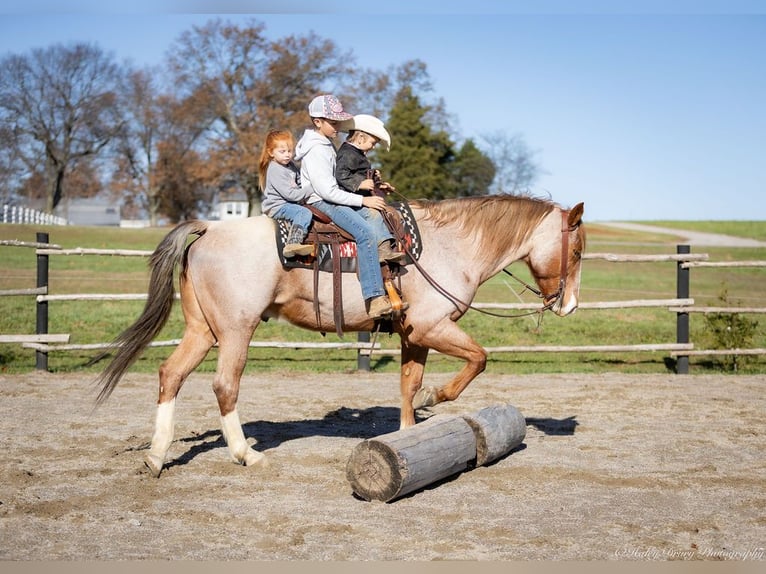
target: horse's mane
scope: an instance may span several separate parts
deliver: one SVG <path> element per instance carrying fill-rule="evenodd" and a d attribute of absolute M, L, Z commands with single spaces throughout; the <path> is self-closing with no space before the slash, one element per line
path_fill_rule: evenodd
<path fill-rule="evenodd" d="M 424 218 L 430 220 L 438 227 L 453 225 L 457 226 L 457 233 L 464 237 L 472 237 L 481 241 L 480 248 L 487 257 L 493 258 L 502 253 L 510 245 L 520 245 L 537 226 L 556 206 L 552 201 L 525 195 L 500 194 L 496 195 L 466 197 L 441 200 L 419 200 L 410 202 L 412 206 L 422 209 L 425 213 Z"/>

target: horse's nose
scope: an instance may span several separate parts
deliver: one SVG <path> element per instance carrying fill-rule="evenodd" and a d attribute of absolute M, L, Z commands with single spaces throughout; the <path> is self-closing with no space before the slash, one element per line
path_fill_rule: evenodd
<path fill-rule="evenodd" d="M 577 309 L 579 303 L 577 297 L 571 296 L 567 298 L 566 302 L 562 302 L 562 304 L 554 307 L 554 311 L 555 311 L 557 315 L 563 317 L 574 313 Z"/>

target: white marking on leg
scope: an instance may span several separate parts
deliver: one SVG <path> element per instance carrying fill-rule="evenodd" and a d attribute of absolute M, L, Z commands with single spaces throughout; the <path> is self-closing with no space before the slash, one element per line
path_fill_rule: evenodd
<path fill-rule="evenodd" d="M 152 440 L 150 449 L 146 456 L 147 463 L 155 476 L 159 476 L 168 450 L 173 439 L 174 425 L 175 397 L 174 399 L 158 405 L 157 409 L 154 434 Z"/>
<path fill-rule="evenodd" d="M 258 464 L 265 465 L 266 461 L 266 457 L 261 453 L 256 452 L 247 444 L 237 410 L 236 409 L 226 415 L 221 417 L 221 425 L 225 441 L 234 460 L 241 464 L 248 466 Z"/>

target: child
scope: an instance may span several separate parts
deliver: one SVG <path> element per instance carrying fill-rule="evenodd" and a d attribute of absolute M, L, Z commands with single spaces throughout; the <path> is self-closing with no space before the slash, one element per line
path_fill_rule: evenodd
<path fill-rule="evenodd" d="M 314 246 L 301 244 L 306 236 L 312 220 L 311 210 L 300 204 L 306 200 L 306 191 L 300 187 L 300 176 L 297 166 L 293 163 L 294 139 L 291 133 L 287 131 L 272 130 L 267 135 L 259 161 L 259 180 L 263 194 L 262 212 L 275 219 L 284 219 L 291 224 L 283 252 L 284 257 L 289 259 L 299 255 L 309 255 L 312 251 Z"/>
<path fill-rule="evenodd" d="M 354 116 L 349 123 L 349 134 L 346 140 L 338 149 L 336 163 L 336 178 L 340 187 L 350 192 L 358 193 L 364 196 L 370 196 L 376 185 L 375 179 L 368 177 L 368 173 L 373 173 L 377 180 L 380 176 L 379 170 L 371 171 L 371 164 L 366 154 L 380 142 L 386 151 L 390 148 L 390 136 L 381 120 L 371 115 L 360 114 Z M 384 182 L 378 184 L 379 189 L 386 191 L 395 191 L 390 184 Z"/>
<path fill-rule="evenodd" d="M 371 196 L 376 189 L 388 193 L 396 189 L 387 182 L 380 182 L 380 172 L 372 169 L 367 155 L 378 143 L 382 143 L 386 150 L 390 149 L 391 138 L 382 121 L 376 117 L 364 114 L 357 114 L 343 127 L 348 127 L 349 132 L 348 136 L 337 152 L 335 175 L 339 185 L 342 189 L 365 196 Z M 393 248 L 393 241 L 386 241 L 379 246 L 380 261 L 397 261 L 405 256 Z"/>
<path fill-rule="evenodd" d="M 369 317 L 376 319 L 392 313 L 393 308 L 385 292 L 379 265 L 378 244 L 392 238 L 380 216 L 371 217 L 370 210 L 383 210 L 386 204 L 383 198 L 376 196 L 364 197 L 341 189 L 335 178 L 336 151 L 332 141 L 336 136 L 341 123 L 349 120 L 353 117 L 344 111 L 341 102 L 334 95 L 321 95 L 314 98 L 307 107 L 313 126 L 306 130 L 296 146 L 296 159 L 301 162 L 301 186 L 309 194 L 308 203 L 331 218 L 334 222 L 353 236 L 357 245 L 357 258 L 362 293 Z"/>

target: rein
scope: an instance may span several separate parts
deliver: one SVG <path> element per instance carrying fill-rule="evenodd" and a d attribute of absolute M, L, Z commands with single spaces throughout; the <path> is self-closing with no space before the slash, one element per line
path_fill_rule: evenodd
<path fill-rule="evenodd" d="M 559 286 L 557 291 L 548 297 L 544 297 L 541 291 L 517 277 L 505 268 L 501 270 L 522 284 L 527 289 L 543 300 L 543 306 L 537 310 L 515 314 L 508 314 L 498 313 L 479 308 L 461 300 L 449 292 L 430 276 L 415 258 L 407 247 L 401 241 L 403 249 L 418 270 L 430 285 L 453 304 L 459 311 L 464 307 L 463 313 L 470 309 L 488 315 L 500 318 L 519 318 L 539 313 L 541 321 L 544 311 L 553 309 L 558 302 L 560 306 L 565 292 L 568 267 L 568 256 L 569 234 L 574 228 L 569 226 L 568 221 L 569 210 L 562 210 L 561 214 L 562 218 L 561 226 L 562 242 Z"/>

